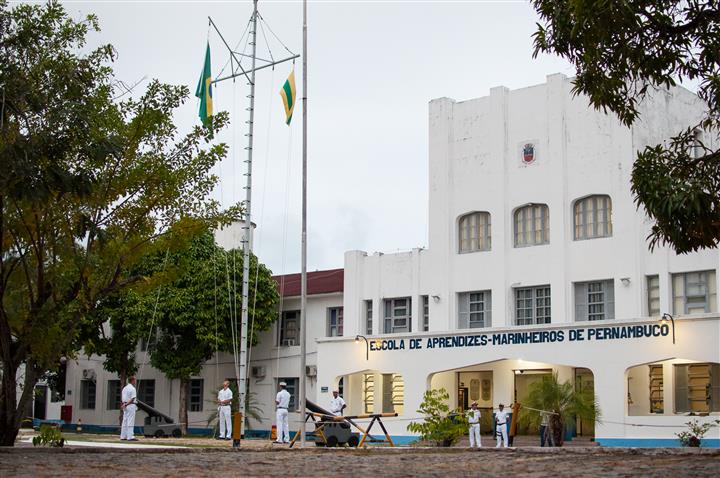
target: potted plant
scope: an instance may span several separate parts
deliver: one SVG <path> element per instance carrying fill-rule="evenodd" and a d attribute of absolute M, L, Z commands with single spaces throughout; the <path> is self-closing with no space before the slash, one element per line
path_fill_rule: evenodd
<path fill-rule="evenodd" d="M 682 446 L 685 447 L 701 447 L 701 441 L 705 434 L 713 427 L 720 425 L 720 420 L 716 420 L 713 422 L 708 422 L 700 424 L 697 419 L 693 419 L 685 424 L 689 429 L 675 434 L 679 439 Z"/>

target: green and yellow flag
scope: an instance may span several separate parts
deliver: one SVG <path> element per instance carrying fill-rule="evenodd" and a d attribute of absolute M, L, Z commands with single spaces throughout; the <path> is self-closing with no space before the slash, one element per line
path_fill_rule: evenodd
<path fill-rule="evenodd" d="M 204 65 L 198 84 L 195 96 L 200 99 L 199 116 L 203 124 L 208 128 L 212 124 L 213 106 L 212 98 L 211 71 L 211 60 L 209 43 L 208 42 L 205 58 Z"/>
<path fill-rule="evenodd" d="M 280 92 L 280 96 L 282 97 L 286 115 L 286 124 L 290 124 L 292 117 L 295 103 L 296 95 L 295 81 L 294 74 L 294 70 L 293 70 L 284 84 Z"/>

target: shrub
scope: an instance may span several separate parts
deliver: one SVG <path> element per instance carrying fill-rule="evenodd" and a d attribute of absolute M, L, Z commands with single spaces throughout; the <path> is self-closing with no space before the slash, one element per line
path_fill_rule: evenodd
<path fill-rule="evenodd" d="M 429 390 L 425 392 L 423 401 L 418 412 L 424 416 L 423 422 L 412 422 L 408 425 L 407 429 L 412 432 L 419 433 L 423 440 L 433 442 L 438 446 L 450 446 L 466 433 L 467 429 L 467 422 L 464 416 L 457 410 L 451 411 L 447 403 L 449 396 L 448 392 L 443 388 L 436 390 Z"/>
<path fill-rule="evenodd" d="M 35 446 L 63 447 L 65 441 L 58 427 L 53 425 L 44 424 L 40 426 L 38 435 L 33 438 L 32 442 L 34 447 Z"/>

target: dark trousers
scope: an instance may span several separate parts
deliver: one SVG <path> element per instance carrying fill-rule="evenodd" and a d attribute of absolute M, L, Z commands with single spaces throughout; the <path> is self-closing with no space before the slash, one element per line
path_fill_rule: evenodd
<path fill-rule="evenodd" d="M 539 434 L 540 432 L 540 446 L 544 448 L 546 441 L 546 434 L 547 426 L 541 424 Z"/>

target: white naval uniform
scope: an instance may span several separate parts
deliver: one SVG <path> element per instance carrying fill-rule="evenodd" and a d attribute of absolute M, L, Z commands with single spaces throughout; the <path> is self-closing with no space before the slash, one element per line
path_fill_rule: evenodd
<path fill-rule="evenodd" d="M 219 435 L 219 437 L 230 439 L 232 433 L 231 410 L 231 406 L 229 402 L 227 405 L 218 405 Z M 225 389 L 221 389 L 218 393 L 218 402 L 227 401 L 232 401 L 233 395 L 231 390 L 229 388 Z"/>
<path fill-rule="evenodd" d="M 284 389 L 277 393 L 276 400 L 277 407 L 276 414 L 277 437 L 276 441 L 279 443 L 284 442 L 288 444 L 290 440 L 289 435 L 288 410 L 291 395 Z"/>
<path fill-rule="evenodd" d="M 346 404 L 342 397 L 338 395 L 338 397 L 331 399 L 329 411 L 333 413 L 336 416 L 341 416 L 343 408 Z"/>
<path fill-rule="evenodd" d="M 133 402 L 137 399 L 136 388 L 129 382 L 123 389 L 121 395 L 121 402 L 125 405 L 123 411 L 123 418 L 121 428 L 121 439 L 126 440 L 130 440 L 134 439 L 134 424 L 137 405 Z M 133 403 L 129 403 L 132 399 Z"/>
<path fill-rule="evenodd" d="M 480 422 L 481 413 L 479 409 L 471 409 L 466 412 L 468 420 L 469 425 L 469 429 L 470 447 L 475 447 L 473 446 L 481 447 Z"/>
<path fill-rule="evenodd" d="M 507 428 L 508 412 L 505 410 L 498 410 L 495 414 L 496 432 L 497 439 L 497 443 L 496 447 L 501 447 L 501 440 L 504 447 L 508 447 L 508 439 Z"/>

